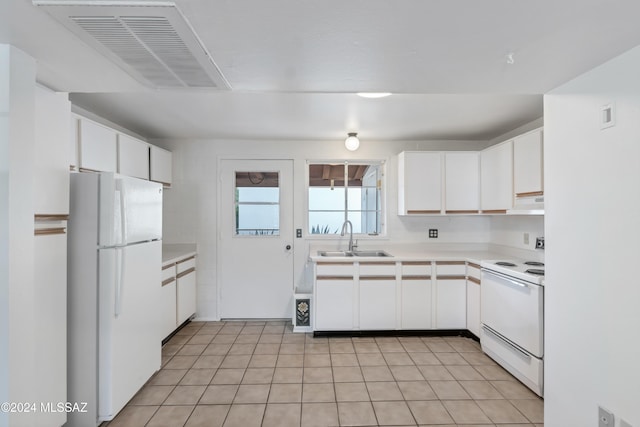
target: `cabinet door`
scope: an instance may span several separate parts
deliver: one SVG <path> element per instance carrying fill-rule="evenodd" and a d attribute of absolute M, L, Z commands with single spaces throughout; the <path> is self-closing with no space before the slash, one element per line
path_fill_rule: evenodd
<path fill-rule="evenodd" d="M 479 164 L 479 154 L 476 152 L 463 152 L 459 153 L 445 153 L 445 213 L 477 213 L 480 207 Z"/>
<path fill-rule="evenodd" d="M 441 214 L 442 202 L 442 180 L 441 153 L 425 152 L 404 152 L 399 154 L 399 192 L 398 196 L 399 204 L 398 215 L 425 214 Z"/>
<path fill-rule="evenodd" d="M 149 178 L 149 145 L 145 142 L 133 138 L 123 134 L 118 134 L 118 171 L 120 174 L 148 180 Z"/>
<path fill-rule="evenodd" d="M 35 351 L 33 356 L 35 360 L 35 368 L 34 377 L 38 379 L 38 387 L 33 392 L 32 399 L 36 402 L 67 402 L 67 238 L 67 234 L 44 234 L 34 236 L 34 281 L 33 304 Z M 66 413 L 42 413 L 38 412 L 34 414 L 33 425 L 63 425 L 66 421 Z"/>
<path fill-rule="evenodd" d="M 541 195 L 543 191 L 543 146 L 542 129 L 538 129 L 518 137 L 514 139 L 513 147 L 514 161 L 514 191 L 517 197 L 524 197 L 528 196 Z"/>
<path fill-rule="evenodd" d="M 513 202 L 513 168 L 512 141 L 508 141 L 486 149 L 481 152 L 481 209 L 488 212 L 503 213 L 507 210 L 512 208 Z"/>
<path fill-rule="evenodd" d="M 436 282 L 436 329 L 466 329 L 466 280 L 463 278 L 438 278 Z"/>
<path fill-rule="evenodd" d="M 478 337 L 480 337 L 480 281 L 474 277 L 469 277 L 466 284 L 467 292 L 467 329 Z"/>
<path fill-rule="evenodd" d="M 160 297 L 160 303 L 159 310 L 161 314 L 161 340 L 165 338 L 173 332 L 178 325 L 177 322 L 177 299 L 176 276 L 176 268 L 174 264 L 162 269 L 162 279 Z"/>
<path fill-rule="evenodd" d="M 395 277 L 386 277 L 382 276 L 378 278 L 361 278 L 359 283 L 360 287 L 359 300 L 360 330 L 391 330 L 396 329 L 396 282 Z"/>
<path fill-rule="evenodd" d="M 117 172 L 117 133 L 113 130 L 83 118 L 79 122 L 79 138 L 80 168 L 94 171 Z"/>
<path fill-rule="evenodd" d="M 432 328 L 432 281 L 430 276 L 403 276 L 401 284 L 401 293 L 402 297 L 401 308 L 401 329 L 423 330 Z"/>
<path fill-rule="evenodd" d="M 197 296 L 196 295 L 196 281 L 195 258 L 191 258 L 177 264 L 177 273 L 176 277 L 177 281 L 176 285 L 177 293 L 177 325 L 180 325 L 196 313 Z"/>
<path fill-rule="evenodd" d="M 169 186 L 172 182 L 172 154 L 171 152 L 155 146 L 150 146 L 150 180 L 162 183 Z"/>
<path fill-rule="evenodd" d="M 71 113 L 71 105 L 66 95 L 58 94 L 37 86 L 35 102 L 35 139 L 34 162 L 34 213 L 39 214 L 67 214 L 69 209 L 69 125 Z"/>
<path fill-rule="evenodd" d="M 354 326 L 353 321 L 353 306 L 354 280 L 350 278 L 327 278 L 327 279 L 316 279 L 315 306 L 315 330 L 325 331 L 334 330 L 352 330 Z"/>

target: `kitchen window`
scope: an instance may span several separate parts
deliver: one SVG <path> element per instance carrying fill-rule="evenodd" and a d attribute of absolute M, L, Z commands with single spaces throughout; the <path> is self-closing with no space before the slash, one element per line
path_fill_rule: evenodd
<path fill-rule="evenodd" d="M 308 233 L 315 236 L 340 234 L 344 221 L 349 220 L 353 225 L 353 234 L 381 235 L 384 223 L 383 200 L 383 162 L 366 162 L 358 161 L 333 163 L 328 162 L 308 163 Z"/>

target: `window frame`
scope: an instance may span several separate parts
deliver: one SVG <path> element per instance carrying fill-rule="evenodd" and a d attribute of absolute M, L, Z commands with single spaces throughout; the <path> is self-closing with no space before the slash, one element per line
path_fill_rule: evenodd
<path fill-rule="evenodd" d="M 386 198 L 387 192 L 387 159 L 355 159 L 347 160 L 325 159 L 307 159 L 305 166 L 305 192 L 304 217 L 305 229 L 304 234 L 306 239 L 329 240 L 338 240 L 344 238 L 339 232 L 336 234 L 316 234 L 310 233 L 309 210 L 309 191 L 310 187 L 309 182 L 310 175 L 309 168 L 312 165 L 325 164 L 335 165 L 344 164 L 346 169 L 351 165 L 355 164 L 360 165 L 376 165 L 380 167 L 380 177 L 381 181 L 380 188 L 380 232 L 377 234 L 357 233 L 353 232 L 353 238 L 361 240 L 372 240 L 387 239 L 387 218 L 388 216 Z M 344 213 L 349 213 L 346 205 Z"/>

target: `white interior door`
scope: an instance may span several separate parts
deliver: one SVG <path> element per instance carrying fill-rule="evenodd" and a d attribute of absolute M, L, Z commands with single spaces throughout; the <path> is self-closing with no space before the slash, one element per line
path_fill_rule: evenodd
<path fill-rule="evenodd" d="M 218 266 L 220 317 L 224 319 L 253 318 L 290 318 L 293 295 L 293 164 L 292 160 L 222 160 L 220 170 L 221 178 L 220 182 Z"/>

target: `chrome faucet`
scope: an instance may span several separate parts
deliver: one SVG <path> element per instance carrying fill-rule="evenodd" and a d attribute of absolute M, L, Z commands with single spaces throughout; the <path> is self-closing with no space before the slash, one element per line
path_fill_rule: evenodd
<path fill-rule="evenodd" d="M 345 236 L 346 228 L 348 224 L 350 229 L 349 232 L 349 241 L 348 252 L 352 252 L 354 247 L 353 242 L 353 226 L 350 220 L 346 220 L 343 224 L 341 232 L 341 236 Z"/>

